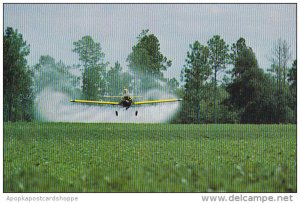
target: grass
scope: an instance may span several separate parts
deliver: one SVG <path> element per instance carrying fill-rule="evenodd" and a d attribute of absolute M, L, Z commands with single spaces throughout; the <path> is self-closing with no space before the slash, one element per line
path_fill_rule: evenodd
<path fill-rule="evenodd" d="M 160 124 L 93 124 L 51 123 L 4 123 L 4 192 L 293 192 L 297 192 L 296 167 L 296 125 L 182 125 Z"/>

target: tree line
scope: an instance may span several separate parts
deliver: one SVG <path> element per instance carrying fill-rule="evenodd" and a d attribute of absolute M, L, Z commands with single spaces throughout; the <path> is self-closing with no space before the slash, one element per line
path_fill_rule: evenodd
<path fill-rule="evenodd" d="M 296 123 L 297 61 L 294 60 L 291 67 L 287 65 L 292 61 L 290 47 L 285 40 L 278 39 L 273 48 L 270 59 L 272 66 L 265 70 L 259 67 L 254 51 L 247 44 L 245 39 L 241 38 L 231 45 L 227 44 L 219 35 L 215 35 L 204 44 L 197 41 L 190 44 L 185 60 L 185 64 L 182 68 L 180 82 L 175 78 L 170 79 L 164 77 L 164 71 L 172 67 L 172 61 L 161 53 L 159 40 L 155 35 L 150 33 L 148 29 L 144 30 L 137 36 L 137 40 L 126 60 L 129 65 L 125 68 L 117 61 L 111 66 L 109 62 L 105 61 L 105 55 L 99 42 L 95 42 L 91 36 L 85 36 L 73 43 L 73 52 L 79 57 L 79 63 L 74 65 L 65 65 L 62 61 L 56 62 L 54 58 L 48 55 L 40 57 L 39 61 L 36 65 L 28 66 L 26 58 L 30 53 L 30 47 L 23 38 L 22 34 L 11 27 L 7 27 L 4 34 L 3 47 L 4 51 L 3 62 L 3 105 L 4 121 L 30 121 L 35 119 L 34 102 L 36 97 L 44 88 L 49 87 L 59 91 L 63 91 L 79 98 L 92 100 L 101 99 L 105 94 L 119 95 L 121 90 L 125 87 L 129 88 L 135 95 L 154 88 L 177 95 L 183 99 L 180 110 L 171 122 L 176 123 Z M 76 72 L 80 74 L 71 73 Z"/>

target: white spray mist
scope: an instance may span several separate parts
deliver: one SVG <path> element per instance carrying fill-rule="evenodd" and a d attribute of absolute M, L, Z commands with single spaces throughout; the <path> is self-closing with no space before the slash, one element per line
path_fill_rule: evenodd
<path fill-rule="evenodd" d="M 99 105 L 92 105 L 70 102 L 70 100 L 77 99 L 85 99 L 80 97 L 79 83 L 74 83 L 76 77 L 80 76 L 79 72 L 74 73 L 73 69 L 68 68 L 61 63 L 54 64 L 54 60 L 47 59 L 53 62 L 45 65 L 44 65 L 36 72 L 35 79 L 35 83 L 37 94 L 35 102 L 35 113 L 36 119 L 43 121 L 56 122 L 85 122 L 89 123 L 96 122 L 107 122 L 130 123 L 157 123 L 169 121 L 176 113 L 180 106 L 179 102 L 169 103 L 163 103 L 148 105 L 142 105 L 132 106 L 127 110 L 121 106 Z M 160 89 L 156 88 L 145 92 L 140 89 L 138 92 L 133 91 L 132 93 L 137 93 L 144 98 L 136 100 L 148 100 L 161 99 L 176 98 L 176 96 L 169 94 L 166 88 L 166 84 L 154 78 L 144 75 L 133 74 L 133 79 L 140 80 L 147 83 L 150 87 L 160 87 Z M 135 117 L 135 111 L 138 111 L 138 115 Z M 116 77 L 115 80 L 120 80 L 120 77 Z M 119 112 L 117 117 L 115 111 Z M 120 93 L 123 91 L 120 88 Z"/>
<path fill-rule="evenodd" d="M 36 106 L 37 118 L 44 121 L 57 122 L 78 122 L 95 123 L 99 122 L 132 123 L 160 123 L 169 121 L 176 113 L 180 106 L 179 102 L 169 103 L 164 103 L 149 105 L 133 106 L 127 110 L 124 108 L 117 106 L 111 106 L 89 105 L 69 102 L 69 100 L 75 98 L 70 98 L 70 94 L 60 91 L 55 90 L 50 87 L 46 88 L 37 95 Z M 174 95 L 167 94 L 159 90 L 151 90 L 142 95 L 144 99 L 158 99 L 175 98 Z M 135 114 L 136 109 L 139 115 L 135 116 Z M 119 112 L 118 116 L 115 115 L 115 111 Z"/>

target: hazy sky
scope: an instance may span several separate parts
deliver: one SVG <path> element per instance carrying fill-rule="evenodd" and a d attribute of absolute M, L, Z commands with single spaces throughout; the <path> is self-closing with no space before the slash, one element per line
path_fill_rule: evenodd
<path fill-rule="evenodd" d="M 197 40 L 204 45 L 214 34 L 219 34 L 230 45 L 241 37 L 245 38 L 247 45 L 252 47 L 256 55 L 261 68 L 269 68 L 270 64 L 268 59 L 275 41 L 279 38 L 286 40 L 291 47 L 292 59 L 296 59 L 296 4 L 76 4 L 4 4 L 4 29 L 8 26 L 18 29 L 30 46 L 30 54 L 28 61 L 30 65 L 36 64 L 40 56 L 47 54 L 54 57 L 56 61 L 62 60 L 67 65 L 78 64 L 78 57 L 72 51 L 74 42 L 86 35 L 91 35 L 96 42 L 100 42 L 107 61 L 112 65 L 118 60 L 123 66 L 127 66 L 126 59 L 131 51 L 133 45 L 137 43 L 137 37 L 142 29 L 148 29 L 159 38 L 161 51 L 168 59 L 172 60 L 173 64 L 166 73 L 167 77 L 179 77 L 181 69 L 185 63 L 186 53 L 189 49 L 189 44 Z"/>

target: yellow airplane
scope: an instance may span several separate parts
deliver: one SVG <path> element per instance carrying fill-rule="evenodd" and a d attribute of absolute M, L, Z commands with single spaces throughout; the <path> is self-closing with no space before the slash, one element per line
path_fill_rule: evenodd
<path fill-rule="evenodd" d="M 140 98 L 143 96 L 130 96 L 128 90 L 129 89 L 124 89 L 123 92 L 123 96 L 103 96 L 106 98 L 118 98 L 122 99 L 118 102 L 106 101 L 100 101 L 82 100 L 70 100 L 70 102 L 85 103 L 91 104 L 110 105 L 118 105 L 127 109 L 131 107 L 132 105 L 136 105 L 153 104 L 158 103 L 173 102 L 182 101 L 182 99 L 174 99 L 176 98 L 170 99 L 155 100 L 139 101 L 133 101 L 134 98 Z M 136 117 L 138 115 L 138 111 L 136 111 L 135 114 Z M 116 111 L 116 116 L 118 116 L 118 111 Z"/>

